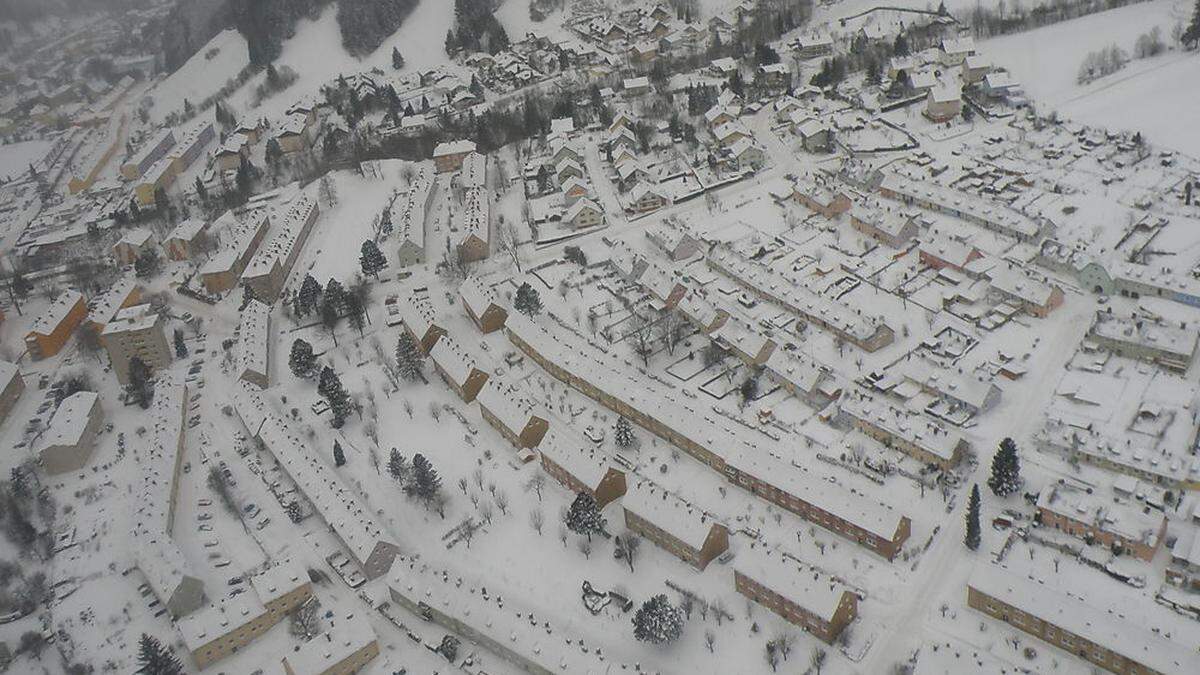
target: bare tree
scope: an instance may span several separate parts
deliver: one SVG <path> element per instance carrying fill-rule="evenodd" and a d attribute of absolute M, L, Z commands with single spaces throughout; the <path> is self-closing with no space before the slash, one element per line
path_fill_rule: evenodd
<path fill-rule="evenodd" d="M 590 559 L 590 555 L 592 551 L 592 542 L 585 538 L 581 538 L 578 543 L 578 547 L 581 553 L 585 554 L 585 559 Z"/>
<path fill-rule="evenodd" d="M 546 481 L 545 474 L 539 472 L 532 475 L 526 485 L 526 489 L 535 492 L 538 498 L 539 502 L 542 501 L 543 491 Z"/>
<path fill-rule="evenodd" d="M 491 525 L 494 515 L 494 511 L 491 502 L 484 502 L 479 505 L 478 509 L 481 517 L 487 524 Z"/>
<path fill-rule="evenodd" d="M 710 630 L 706 630 L 704 634 L 704 638 L 705 644 L 710 653 L 714 653 L 715 638 L 715 634 Z"/>
<path fill-rule="evenodd" d="M 542 535 L 545 519 L 544 513 L 540 508 L 536 508 L 530 512 L 529 518 L 531 526 L 537 533 L 539 536 Z"/>
<path fill-rule="evenodd" d="M 507 510 L 509 506 L 509 500 L 507 494 L 504 490 L 500 490 L 492 494 L 497 508 L 501 511 L 502 515 L 507 515 Z"/>
<path fill-rule="evenodd" d="M 309 639 L 320 631 L 320 603 L 316 596 L 312 596 L 307 601 L 300 605 L 292 615 L 289 627 L 291 634 Z"/>
<path fill-rule="evenodd" d="M 811 658 L 812 667 L 816 670 L 817 675 L 819 675 L 827 657 L 826 651 L 820 647 L 814 647 Z"/>

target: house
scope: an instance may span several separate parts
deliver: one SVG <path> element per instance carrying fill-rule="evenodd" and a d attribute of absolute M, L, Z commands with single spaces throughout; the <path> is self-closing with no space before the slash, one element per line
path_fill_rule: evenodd
<path fill-rule="evenodd" d="M 715 127 L 712 132 L 714 137 L 722 147 L 729 147 L 741 140 L 747 140 L 752 138 L 750 132 L 739 122 L 734 121 L 722 124 Z"/>
<path fill-rule="evenodd" d="M 1037 516 L 1042 526 L 1062 531 L 1072 536 L 1099 544 L 1112 549 L 1118 549 L 1141 560 L 1149 562 L 1155 557 L 1165 540 L 1167 519 L 1163 512 L 1152 509 L 1144 509 L 1139 505 L 1122 504 L 1057 485 L 1050 485 L 1039 494 L 1037 502 Z"/>
<path fill-rule="evenodd" d="M 961 94 L 953 88 L 948 86 L 936 86 L 929 90 L 926 96 L 926 103 L 923 113 L 928 119 L 936 123 L 943 123 L 953 119 L 961 114 L 962 108 Z"/>
<path fill-rule="evenodd" d="M 859 232 L 893 249 L 903 249 L 914 239 L 918 232 L 916 221 L 919 214 L 859 206 L 850 209 L 850 224 Z"/>
<path fill-rule="evenodd" d="M 605 454 L 588 445 L 588 441 L 573 435 L 561 434 L 554 430 L 548 430 L 538 445 L 538 452 L 543 470 L 550 476 L 573 493 L 584 493 L 593 497 L 600 509 L 626 494 L 626 474 L 609 460 Z"/>
<path fill-rule="evenodd" d="M 643 64 L 648 64 L 653 62 L 658 57 L 659 51 L 659 44 L 655 41 L 644 41 L 633 45 L 629 51 L 629 58 L 632 63 Z"/>
<path fill-rule="evenodd" d="M 562 185 L 561 190 L 564 207 L 570 207 L 581 199 L 590 198 L 591 191 L 588 185 L 581 179 L 573 176 L 567 178 Z"/>
<path fill-rule="evenodd" d="M 826 573 L 805 564 L 795 557 L 781 551 L 769 549 L 760 544 L 751 544 L 750 548 L 743 548 L 734 565 L 734 584 L 737 592 L 828 644 L 833 644 L 844 630 L 857 616 L 858 596 Z"/>
<path fill-rule="evenodd" d="M 723 78 L 729 78 L 738 68 L 737 63 L 733 58 L 727 57 L 712 60 L 708 68 L 717 76 Z"/>
<path fill-rule="evenodd" d="M 948 268 L 961 273 L 966 273 L 967 266 L 973 261 L 983 258 L 982 252 L 976 247 L 946 237 L 936 237 L 922 242 L 919 247 L 919 258 L 922 264 L 938 270 Z"/>
<path fill-rule="evenodd" d="M 778 344 L 772 339 L 741 319 L 730 318 L 717 329 L 711 332 L 709 336 L 722 347 L 731 352 L 748 365 L 756 368 L 763 365 L 777 348 Z"/>
<path fill-rule="evenodd" d="M 626 192 L 640 182 L 647 182 L 651 180 L 650 174 L 646 170 L 635 158 L 624 160 L 625 155 L 622 153 L 621 160 L 616 165 L 616 180 L 618 188 L 621 192 Z"/>
<path fill-rule="evenodd" d="M 799 37 L 794 41 L 797 49 L 797 54 L 800 58 L 809 59 L 828 56 L 833 53 L 834 41 L 832 37 L 826 33 L 809 33 Z"/>
<path fill-rule="evenodd" d="M 756 75 L 758 82 L 773 92 L 781 92 L 787 89 L 791 79 L 791 74 L 787 66 L 782 63 L 773 63 L 759 66 Z"/>
<path fill-rule="evenodd" d="M 689 232 L 674 223 L 665 222 L 650 227 L 646 231 L 647 238 L 673 261 L 677 262 L 688 259 L 701 252 L 701 242 Z"/>
<path fill-rule="evenodd" d="M 643 95 L 649 93 L 650 89 L 650 83 L 648 77 L 642 77 L 628 78 L 623 81 L 623 89 L 625 96 L 631 98 Z"/>
<path fill-rule="evenodd" d="M 232 131 L 234 136 L 239 135 L 243 136 L 248 144 L 252 145 L 258 143 L 260 139 L 263 127 L 261 119 L 254 120 L 248 119 L 243 119 L 238 121 L 235 127 Z M 315 112 L 309 111 L 306 115 L 311 113 L 315 122 Z"/>
<path fill-rule="evenodd" d="M 710 514 L 706 513 L 647 481 L 639 481 L 621 497 L 625 523 L 627 528 L 691 565 L 702 572 L 711 561 L 728 549 L 729 534 L 727 528 Z"/>
<path fill-rule="evenodd" d="M 833 148 L 834 132 L 824 123 L 812 117 L 794 127 L 794 132 L 801 140 L 801 145 L 807 152 L 816 153 L 830 152 Z"/>
<path fill-rule="evenodd" d="M 120 265 L 132 265 L 139 258 L 154 247 L 155 241 L 152 232 L 147 228 L 135 228 L 128 231 L 112 248 L 112 255 Z"/>
<path fill-rule="evenodd" d="M 436 312 L 428 295 L 412 293 L 408 296 L 401 306 L 400 311 L 401 317 L 405 330 L 425 354 L 429 354 L 434 346 L 447 332 L 438 322 Z"/>
<path fill-rule="evenodd" d="M 196 253 L 197 244 L 207 236 L 209 222 L 199 218 L 188 218 L 177 225 L 161 243 L 168 259 L 174 261 L 190 260 Z"/>
<path fill-rule="evenodd" d="M 237 170 L 241 165 L 243 160 L 249 156 L 251 142 L 248 136 L 242 133 L 235 133 L 227 138 L 226 141 L 214 152 L 214 161 L 219 171 L 230 171 Z"/>
<path fill-rule="evenodd" d="M 39 457 L 42 468 L 49 474 L 58 474 L 75 471 L 83 468 L 91 456 L 103 417 L 99 395 L 94 392 L 81 391 L 64 398 L 50 419 L 48 427 L 42 436 Z"/>
<path fill-rule="evenodd" d="M 432 155 L 437 173 L 445 173 L 460 170 L 466 155 L 476 152 L 476 146 L 474 142 L 464 139 L 440 143 L 435 147 Z"/>
<path fill-rule="evenodd" d="M 604 222 L 604 213 L 597 203 L 590 199 L 583 198 L 578 200 L 565 211 L 562 217 L 562 222 L 577 230 L 602 226 Z"/>
<path fill-rule="evenodd" d="M 1065 297 L 1062 288 L 1056 284 L 1050 285 L 1037 281 L 1021 270 L 1008 267 L 1000 267 L 989 272 L 991 289 L 1035 317 L 1044 318 L 1052 311 L 1063 304 Z"/>
<path fill-rule="evenodd" d="M 16 364 L 5 361 L 0 361 L 0 426 L 4 423 L 13 407 L 25 388 L 24 381 Z"/>
<path fill-rule="evenodd" d="M 798 179 L 794 185 L 793 196 L 795 200 L 809 209 L 831 219 L 850 210 L 853 204 L 845 191 L 837 189 L 825 184 L 806 179 Z"/>
<path fill-rule="evenodd" d="M 26 349 L 35 361 L 55 356 L 63 347 L 71 335 L 87 316 L 87 306 L 81 294 L 75 291 L 67 291 L 60 294 L 38 318 L 31 327 L 25 338 Z"/>
<path fill-rule="evenodd" d="M 981 89 L 985 96 L 991 99 L 1005 99 L 1016 93 L 1019 87 L 1018 83 L 1008 71 L 994 71 L 989 73 L 984 77 L 981 85 Z"/>
<path fill-rule="evenodd" d="M 502 328 L 507 318 L 507 310 L 500 303 L 499 297 L 494 288 L 483 281 L 481 277 L 473 276 L 466 279 L 460 286 L 459 291 L 463 307 L 467 314 L 482 333 L 486 334 Z"/>
<path fill-rule="evenodd" d="M 706 124 L 710 129 L 714 129 L 727 123 L 734 121 L 737 117 L 724 105 L 716 104 L 704 113 L 704 117 Z"/>
<path fill-rule="evenodd" d="M 305 151 L 311 148 L 316 135 L 315 124 L 310 116 L 299 112 L 288 115 L 280 125 L 274 137 L 283 153 L 288 154 Z"/>
<path fill-rule="evenodd" d="M 670 203 L 669 198 L 665 196 L 655 187 L 643 182 L 638 184 L 630 191 L 628 200 L 627 211 L 639 214 L 647 213 L 663 207 Z"/>
<path fill-rule="evenodd" d="M 963 82 L 968 85 L 980 82 L 992 69 L 992 64 L 984 55 L 970 55 L 965 58 L 962 63 L 961 72 Z"/>
<path fill-rule="evenodd" d="M 757 171 L 765 165 L 766 159 L 763 149 L 747 138 L 742 138 L 728 147 L 729 155 L 734 161 L 738 169 L 745 171 Z"/>
<path fill-rule="evenodd" d="M 549 428 L 548 420 L 535 412 L 534 404 L 520 389 L 498 377 L 490 377 L 476 396 L 483 418 L 513 445 L 520 450 L 532 449 L 537 447 Z M 525 461 L 534 458 L 530 455 Z"/>
<path fill-rule="evenodd" d="M 966 58 L 976 54 L 976 49 L 974 38 L 970 36 L 943 39 L 939 50 L 939 59 L 942 64 L 948 67 L 958 66 L 964 62 Z"/>
<path fill-rule="evenodd" d="M 474 401 L 480 390 L 490 377 L 487 372 L 479 368 L 474 358 L 467 353 L 454 339 L 448 336 L 437 341 L 429 355 L 435 370 L 451 389 L 466 403 Z"/>
<path fill-rule="evenodd" d="M 584 172 L 581 166 L 573 160 L 569 159 L 564 159 L 555 166 L 555 178 L 561 187 L 567 179 L 572 178 L 580 180 L 584 177 Z"/>

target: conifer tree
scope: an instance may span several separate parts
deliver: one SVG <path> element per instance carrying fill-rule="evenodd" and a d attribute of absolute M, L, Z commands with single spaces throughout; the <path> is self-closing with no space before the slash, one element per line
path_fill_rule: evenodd
<path fill-rule="evenodd" d="M 390 475 L 403 487 L 405 484 L 410 474 L 410 466 L 406 458 L 396 448 L 392 448 L 387 468 Z"/>
<path fill-rule="evenodd" d="M 1015 443 L 1011 438 L 1004 438 L 1000 443 L 991 465 L 991 475 L 988 480 L 988 486 L 995 495 L 1002 497 L 1006 497 L 1017 492 L 1021 486 L 1019 460 Z"/>
<path fill-rule="evenodd" d="M 441 478 L 430 462 L 422 454 L 416 453 L 412 460 L 411 479 L 405 487 L 406 493 L 423 501 L 427 506 L 439 495 L 441 488 Z"/>
<path fill-rule="evenodd" d="M 514 303 L 514 308 L 530 317 L 535 316 L 541 312 L 542 306 L 538 292 L 527 282 L 523 282 L 516 292 Z"/>
<path fill-rule="evenodd" d="M 295 312 L 298 317 L 303 317 L 315 311 L 317 304 L 322 293 L 322 290 L 318 282 L 310 275 L 306 275 L 296 296 L 295 305 Z"/>
<path fill-rule="evenodd" d="M 363 274 L 366 276 L 378 277 L 379 272 L 387 266 L 387 261 L 375 241 L 368 239 L 362 243 L 360 258 L 360 264 Z"/>
<path fill-rule="evenodd" d="M 417 381 L 421 376 L 421 367 L 423 356 L 415 340 L 406 332 L 402 332 L 397 343 L 396 353 L 397 367 L 402 378 L 410 382 Z"/>
<path fill-rule="evenodd" d="M 316 362 L 314 353 L 311 344 L 300 338 L 296 338 L 293 343 L 289 357 L 289 366 L 293 374 L 299 378 L 306 378 L 310 376 L 315 368 Z"/>
<path fill-rule="evenodd" d="M 565 523 L 570 530 L 576 533 L 585 535 L 590 542 L 593 533 L 599 533 L 605 530 L 606 520 L 601 514 L 596 500 L 591 495 L 581 492 L 577 496 L 566 514 Z"/>
<path fill-rule="evenodd" d="M 632 445 L 634 439 L 632 425 L 625 416 L 620 416 L 615 424 L 614 439 L 617 445 L 622 448 L 627 448 Z"/>
<path fill-rule="evenodd" d="M 392 62 L 394 70 L 399 70 L 404 68 L 405 62 L 397 47 L 393 47 L 392 54 Z"/>
<path fill-rule="evenodd" d="M 335 467 L 340 467 L 345 465 L 346 463 L 344 452 L 339 442 L 335 440 L 333 448 L 333 456 Z"/>
<path fill-rule="evenodd" d="M 637 640 L 654 644 L 670 643 L 677 639 L 681 636 L 683 627 L 683 617 L 680 610 L 672 606 L 665 595 L 659 594 L 648 599 L 638 610 L 632 620 L 634 627 L 634 635 Z"/>
<path fill-rule="evenodd" d="M 966 517 L 966 532 L 964 542 L 967 548 L 973 551 L 978 550 L 981 542 L 980 509 L 980 492 L 977 484 L 974 484 L 969 499 Z"/>

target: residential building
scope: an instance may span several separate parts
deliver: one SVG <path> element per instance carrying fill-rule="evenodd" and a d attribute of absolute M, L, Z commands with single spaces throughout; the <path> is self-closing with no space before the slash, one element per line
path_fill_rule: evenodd
<path fill-rule="evenodd" d="M 451 389 L 466 403 L 474 401 L 480 390 L 488 380 L 489 373 L 479 368 L 474 358 L 465 351 L 453 338 L 447 336 L 437 341 L 429 353 L 435 370 Z"/>
<path fill-rule="evenodd" d="M 391 210 L 394 228 L 400 242 L 397 252 L 397 264 L 402 268 L 425 263 L 426 258 L 425 245 L 425 234 L 426 220 L 437 184 L 437 176 L 430 173 L 429 168 L 422 166 L 413 177 L 406 191 L 393 200 Z"/>
<path fill-rule="evenodd" d="M 188 260 L 198 253 L 197 244 L 201 239 L 207 236 L 208 222 L 199 218 L 189 218 L 179 223 L 162 242 L 162 246 L 166 253 L 168 259 L 174 261 Z"/>
<path fill-rule="evenodd" d="M 604 225 L 604 212 L 598 204 L 590 199 L 585 198 L 577 201 L 564 212 L 562 222 L 577 230 L 589 229 Z"/>
<path fill-rule="evenodd" d="M 996 267 L 988 273 L 991 284 L 991 290 L 997 293 L 1006 300 L 1014 304 L 1024 311 L 1036 317 L 1045 318 L 1049 313 L 1063 304 L 1065 297 L 1061 287 L 1040 282 L 1021 269 L 1010 267 Z"/>
<path fill-rule="evenodd" d="M 821 571 L 780 550 L 775 550 L 753 543 L 747 548 L 743 548 L 734 564 L 734 581 L 737 592 L 828 644 L 833 644 L 845 628 L 857 618 L 858 596 L 838 581 Z"/>
<path fill-rule="evenodd" d="M 651 212 L 670 204 L 670 199 L 657 187 L 643 182 L 634 186 L 629 194 L 627 210 L 639 214 Z"/>
<path fill-rule="evenodd" d="M 538 446 L 549 428 L 548 420 L 537 413 L 533 402 L 518 387 L 496 376 L 491 376 L 476 396 L 483 417 L 488 423 L 500 432 L 502 436 L 518 449 L 529 450 Z M 526 461 L 534 457 L 526 456 Z"/>
<path fill-rule="evenodd" d="M 270 218 L 265 214 L 253 214 L 241 222 L 234 222 L 230 225 L 220 250 L 210 258 L 200 269 L 199 276 L 206 291 L 211 294 L 218 295 L 235 288 L 245 269 L 254 256 L 270 227 Z"/>
<path fill-rule="evenodd" d="M 173 129 L 168 128 L 160 131 L 143 144 L 140 150 L 121 165 L 121 173 L 124 178 L 131 181 L 141 178 L 149 168 L 167 156 L 168 151 L 175 145 L 175 138 Z"/>
<path fill-rule="evenodd" d="M 24 389 L 24 380 L 17 365 L 6 361 L 0 361 L 0 427 L 5 422 Z"/>
<path fill-rule="evenodd" d="M 672 222 L 665 222 L 646 228 L 646 234 L 648 239 L 674 262 L 679 262 L 690 258 L 701 252 L 701 241 L 677 224 Z"/>
<path fill-rule="evenodd" d="M 860 392 L 850 391 L 839 402 L 841 412 L 847 416 L 855 428 L 890 448 L 896 449 L 927 465 L 935 466 L 943 471 L 949 471 L 959 463 L 969 449 L 969 443 L 961 436 L 946 429 L 931 419 L 874 399 Z"/>
<path fill-rule="evenodd" d="M 178 166 L 173 156 L 165 156 L 148 168 L 134 186 L 134 195 L 141 207 L 148 207 L 156 204 L 156 194 L 161 190 L 165 192 L 171 188 L 178 174 Z"/>
<path fill-rule="evenodd" d="M 476 146 L 474 142 L 464 139 L 460 140 L 440 143 L 434 148 L 433 159 L 437 173 L 444 173 L 456 171 L 462 168 L 463 162 L 467 155 L 476 152 Z"/>
<path fill-rule="evenodd" d="M 939 58 L 942 64 L 946 66 L 957 66 L 962 64 L 968 57 L 976 54 L 976 49 L 974 38 L 970 36 L 963 36 L 943 39 L 940 47 Z"/>
<path fill-rule="evenodd" d="M 809 209 L 831 219 L 850 210 L 853 204 L 845 192 L 825 184 L 806 179 L 798 179 L 795 185 L 793 196 L 795 200 Z"/>
<path fill-rule="evenodd" d="M 75 330 L 87 316 L 87 307 L 81 294 L 75 291 L 65 291 L 59 295 L 37 319 L 25 337 L 26 349 L 34 360 L 38 360 L 54 356 L 60 351 Z"/>
<path fill-rule="evenodd" d="M 490 204 L 487 191 L 481 188 L 473 188 L 465 191 L 463 197 L 461 225 L 463 232 L 457 248 L 461 263 L 473 262 L 485 259 L 490 253 Z"/>
<path fill-rule="evenodd" d="M 119 279 L 103 293 L 94 297 L 88 302 L 87 313 L 87 321 L 99 334 L 120 310 L 141 303 L 142 295 L 142 289 L 133 275 L 125 275 Z"/>
<path fill-rule="evenodd" d="M 1147 561 L 1152 560 L 1164 542 L 1167 524 L 1166 515 L 1149 507 L 1127 506 L 1115 502 L 1107 503 L 1087 494 L 1055 485 L 1043 490 L 1038 497 L 1037 516 L 1042 525 L 1112 548 L 1119 548 L 1139 559 Z"/>
<path fill-rule="evenodd" d="M 172 359 L 172 352 L 165 333 L 163 316 L 153 310 L 149 304 L 140 304 L 119 310 L 100 335 L 100 340 L 109 356 L 113 370 L 122 386 L 128 384 L 130 364 L 135 357 L 148 367 L 151 374 L 167 367 Z"/>
<path fill-rule="evenodd" d="M 904 249 L 915 238 L 918 232 L 916 221 L 916 214 L 881 208 L 877 205 L 873 208 L 864 206 L 855 207 L 850 210 L 850 224 L 859 232 L 893 249 Z"/>
<path fill-rule="evenodd" d="M 287 204 L 279 206 L 271 219 L 276 230 L 257 250 L 242 274 L 242 281 L 252 289 L 256 297 L 267 302 L 274 302 L 279 296 L 296 260 L 299 255 L 320 212 L 316 199 L 308 190 L 301 192 Z"/>
<path fill-rule="evenodd" d="M 379 655 L 380 649 L 376 633 L 365 616 L 356 616 L 345 619 L 333 619 L 328 629 L 283 657 L 282 665 L 285 675 L 352 675 L 360 671 Z"/>
<path fill-rule="evenodd" d="M 297 112 L 288 115 L 278 127 L 274 138 L 284 155 L 309 150 L 317 134 L 316 125 L 313 116 Z"/>
<path fill-rule="evenodd" d="M 127 231 L 124 235 L 112 248 L 112 255 L 120 265 L 132 265 L 139 258 L 154 247 L 156 243 L 152 232 L 146 228 L 135 228 Z"/>
<path fill-rule="evenodd" d="M 728 550 L 728 529 L 710 515 L 646 481 L 639 481 L 629 488 L 621 499 L 626 527 L 701 571 L 714 559 Z"/>
<path fill-rule="evenodd" d="M 59 405 L 41 438 L 40 461 L 43 469 L 49 474 L 58 474 L 75 471 L 84 468 L 91 456 L 103 417 L 98 394 L 92 392 L 80 391 L 64 399 Z"/>
<path fill-rule="evenodd" d="M 626 474 L 610 462 L 605 455 L 589 445 L 590 441 L 565 432 L 561 433 L 555 430 L 548 430 L 538 445 L 538 452 L 543 470 L 572 493 L 585 493 L 593 497 L 601 509 L 626 493 Z"/>
<path fill-rule="evenodd" d="M 404 299 L 400 309 L 401 319 L 407 332 L 426 355 L 430 353 L 434 346 L 442 336 L 446 335 L 446 330 L 439 324 L 436 311 L 428 295 L 413 293 Z"/>
<path fill-rule="evenodd" d="M 238 330 L 239 340 L 238 365 L 238 379 L 264 389 L 270 386 L 269 370 L 271 337 L 270 328 L 270 305 L 255 299 L 250 301 L 242 311 Z"/>
<path fill-rule="evenodd" d="M 1033 242 L 1043 236 L 1042 227 L 1034 221 L 1002 204 L 996 203 L 927 181 L 917 181 L 894 173 L 885 175 L 877 188 L 881 196 L 932 211 L 963 219 L 984 228 L 1016 239 L 1022 242 Z"/>
<path fill-rule="evenodd" d="M 936 85 L 928 90 L 926 97 L 926 104 L 923 113 L 928 119 L 936 123 L 942 123 L 947 122 L 961 115 L 963 105 L 960 93 L 950 86 L 942 85 Z"/>
<path fill-rule="evenodd" d="M 467 314 L 480 331 L 486 334 L 502 328 L 507 318 L 508 313 L 506 308 L 500 303 L 499 297 L 494 287 L 488 284 L 480 276 L 473 276 L 466 279 L 460 286 L 459 291 L 463 307 Z"/>
<path fill-rule="evenodd" d="M 244 133 L 231 134 L 226 140 L 214 153 L 214 161 L 218 170 L 223 172 L 232 171 L 239 169 L 243 161 L 249 157 L 251 138 Z"/>
<path fill-rule="evenodd" d="M 1097 598 L 1085 599 L 1063 590 L 1054 583 L 1021 576 L 1000 566 L 979 564 L 967 582 L 967 603 L 969 607 L 1008 624 L 1051 645 L 1110 672 L 1126 675 L 1166 675 L 1200 672 L 1200 654 L 1111 610 L 1104 610 L 1092 604 Z"/>
<path fill-rule="evenodd" d="M 1106 349 L 1124 357 L 1148 361 L 1182 374 L 1187 372 L 1194 358 L 1197 346 L 1198 330 L 1147 318 L 1131 318 L 1115 317 L 1108 312 L 1098 311 L 1087 338 Z"/>

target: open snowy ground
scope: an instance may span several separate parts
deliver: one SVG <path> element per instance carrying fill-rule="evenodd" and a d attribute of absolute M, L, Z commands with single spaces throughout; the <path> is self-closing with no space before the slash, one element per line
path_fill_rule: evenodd
<path fill-rule="evenodd" d="M 1191 9 L 1181 0 L 1153 0 L 1022 33 L 997 38 L 981 43 L 981 50 L 998 65 L 1009 68 L 1041 110 L 1056 110 L 1064 116 L 1081 122 L 1121 129 L 1140 130 L 1153 140 L 1192 154 L 1200 154 L 1200 138 L 1188 133 L 1190 116 L 1181 112 L 1200 109 L 1200 94 L 1194 86 L 1183 86 L 1200 78 L 1200 58 L 1194 53 L 1183 54 L 1173 51 L 1152 59 L 1136 60 L 1116 73 L 1081 87 L 1075 82 L 1080 66 L 1087 54 L 1113 44 L 1132 54 L 1136 38 L 1158 26 L 1167 41 L 1174 25 L 1188 16 Z"/>
<path fill-rule="evenodd" d="M 51 147 L 52 143 L 46 140 L 35 140 L 12 144 L 0 145 L 0 180 L 7 180 L 27 171 L 30 163 L 41 159 Z"/>
<path fill-rule="evenodd" d="M 151 117 L 156 122 L 160 122 L 169 114 L 181 109 L 185 99 L 196 105 L 219 90 L 231 79 L 235 78 L 249 62 L 248 50 L 245 38 L 235 30 L 228 29 L 218 34 L 194 55 L 179 69 L 150 89 L 147 94 L 155 99 L 156 105 L 151 110 Z"/>

